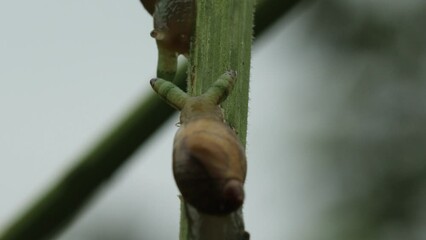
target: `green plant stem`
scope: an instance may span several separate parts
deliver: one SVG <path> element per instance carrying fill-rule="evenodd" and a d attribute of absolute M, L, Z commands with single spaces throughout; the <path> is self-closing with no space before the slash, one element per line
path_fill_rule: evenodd
<path fill-rule="evenodd" d="M 74 218 L 100 187 L 110 179 L 113 175 L 129 158 L 134 151 L 139 147 L 171 116 L 174 110 L 168 106 L 154 94 L 144 99 L 108 134 L 91 150 L 84 156 L 54 185 L 8 227 L 0 235 L 0 240 L 28 240 L 47 239 L 59 231 Z M 259 26 L 254 34 L 261 33 L 277 19 L 268 19 L 260 16 L 256 19 L 255 26 Z M 179 69 L 175 82 L 183 84 L 186 79 L 186 65 Z M 261 5 L 275 4 L 277 0 L 263 0 Z M 281 16 L 287 13 L 289 8 L 281 9 Z M 243 77 L 240 73 L 239 81 L 244 81 Z M 234 65 L 223 65 L 229 67 Z M 240 135 L 245 139 L 245 135 Z"/>
<path fill-rule="evenodd" d="M 254 0 L 197 0 L 197 14 L 195 36 L 190 55 L 190 74 L 188 84 L 188 94 L 198 96 L 205 92 L 216 80 L 220 76 L 229 69 L 237 72 L 237 80 L 233 91 L 222 105 L 224 110 L 226 120 L 237 132 L 241 142 L 245 145 L 246 140 L 249 84 L 253 22 Z M 182 201 L 186 210 L 181 212 L 181 222 L 186 216 L 188 220 L 181 230 L 182 240 L 211 240 L 215 239 L 230 240 L 240 240 L 246 237 L 241 209 L 226 216 L 214 216 L 203 214 Z"/>

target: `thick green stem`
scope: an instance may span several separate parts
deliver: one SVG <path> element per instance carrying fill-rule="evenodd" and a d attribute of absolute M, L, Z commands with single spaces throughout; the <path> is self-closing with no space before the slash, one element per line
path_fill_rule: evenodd
<path fill-rule="evenodd" d="M 248 98 L 250 61 L 251 53 L 253 21 L 253 16 L 254 0 L 217 0 L 213 1 L 205 0 L 201 0 L 197 2 L 197 17 L 195 35 L 195 43 L 190 55 L 191 75 L 191 80 L 188 84 L 189 93 L 192 95 L 199 95 L 207 90 L 214 82 L 219 77 L 225 72 L 229 70 L 233 70 L 237 72 L 237 80 L 233 92 L 223 105 L 227 121 L 238 131 L 240 138 L 244 146 L 246 141 Z"/>
<path fill-rule="evenodd" d="M 188 92 L 192 95 L 199 95 L 209 89 L 217 78 L 229 69 L 237 72 L 237 80 L 233 91 L 223 105 L 226 121 L 235 128 L 241 141 L 245 145 L 246 139 L 249 83 L 253 21 L 254 0 L 198 0 L 197 5 L 197 14 L 195 36 L 190 55 L 190 74 L 188 84 Z M 182 212 L 189 220 L 183 222 L 188 222 L 181 231 L 187 233 L 183 239 L 188 240 L 206 240 L 210 239 L 239 240 L 246 238 L 247 233 L 245 232 L 241 209 L 226 216 L 212 216 L 200 213 L 188 204 L 184 203 L 186 207 Z"/>

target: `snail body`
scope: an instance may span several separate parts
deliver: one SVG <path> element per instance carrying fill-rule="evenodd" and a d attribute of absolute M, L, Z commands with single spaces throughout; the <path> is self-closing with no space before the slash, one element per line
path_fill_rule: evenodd
<path fill-rule="evenodd" d="M 194 30 L 195 14 L 195 0 L 141 0 L 141 2 L 145 8 L 154 18 L 154 29 L 151 33 L 151 36 L 155 38 L 159 46 L 179 54 L 186 54 L 189 52 L 190 38 L 192 35 Z"/>
<path fill-rule="evenodd" d="M 158 0 L 153 14 L 154 22 L 154 29 L 151 34 L 157 41 L 160 46 L 180 54 L 188 54 L 190 45 L 190 39 L 194 31 L 195 9 L 195 0 Z"/>
<path fill-rule="evenodd" d="M 176 64 L 177 55 L 180 54 L 188 55 L 190 47 L 190 43 L 194 30 L 196 16 L 195 15 L 195 0 L 141 0 L 141 2 L 147 11 L 153 16 L 154 22 L 154 29 L 151 33 L 151 36 L 156 39 L 157 46 L 159 51 L 158 77 L 168 80 L 173 80 L 174 74 L 176 70 Z"/>
<path fill-rule="evenodd" d="M 172 83 L 156 79 L 150 82 L 155 90 L 173 106 L 181 110 L 180 127 L 175 136 L 173 148 L 173 173 L 178 187 L 184 199 L 202 213 L 217 215 L 227 214 L 236 210 L 243 204 L 244 196 L 243 186 L 246 175 L 246 158 L 244 148 L 233 130 L 224 121 L 223 114 L 218 104 L 224 100 L 226 94 L 230 91 L 235 80 L 235 75 L 227 73 L 212 86 L 205 94 L 195 97 L 191 97 L 178 88 L 171 89 Z M 179 101 L 170 100 L 180 95 Z"/>
<path fill-rule="evenodd" d="M 155 10 L 155 5 L 157 1 L 158 0 L 140 0 L 145 9 L 146 9 L 152 16 Z"/>

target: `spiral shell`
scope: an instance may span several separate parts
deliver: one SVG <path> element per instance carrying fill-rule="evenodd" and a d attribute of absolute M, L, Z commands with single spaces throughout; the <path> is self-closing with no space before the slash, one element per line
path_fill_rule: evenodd
<path fill-rule="evenodd" d="M 185 200 L 201 212 L 209 214 L 226 214 L 236 210 L 242 205 L 244 198 L 243 184 L 246 176 L 246 160 L 244 149 L 233 130 L 232 130 L 224 123 L 215 119 L 198 118 L 182 125 L 175 136 L 173 152 L 173 171 L 176 182 Z"/>

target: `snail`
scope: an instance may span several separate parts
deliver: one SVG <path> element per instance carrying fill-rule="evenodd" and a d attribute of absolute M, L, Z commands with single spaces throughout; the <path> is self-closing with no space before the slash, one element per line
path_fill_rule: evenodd
<path fill-rule="evenodd" d="M 153 16 L 154 22 L 154 29 L 151 33 L 151 36 L 156 39 L 159 58 L 158 57 L 157 77 L 169 80 L 173 80 L 176 70 L 178 54 L 183 54 L 187 56 L 189 53 L 191 37 L 192 37 L 194 31 L 195 13 L 195 0 L 141 0 L 142 4 L 149 13 Z"/>
<path fill-rule="evenodd" d="M 180 127 L 175 136 L 173 147 L 173 174 L 178 187 L 184 199 L 199 211 L 206 214 L 217 215 L 228 214 L 240 208 L 244 199 L 243 185 L 246 177 L 246 160 L 245 151 L 235 132 L 224 121 L 224 117 L 219 104 L 224 101 L 231 91 L 236 80 L 236 73 L 232 70 L 224 74 L 203 94 L 199 96 L 190 96 L 171 82 L 156 78 L 150 81 L 152 87 L 161 97 L 173 107 L 181 111 L 180 120 Z"/>

